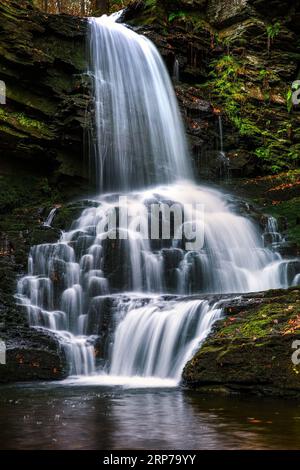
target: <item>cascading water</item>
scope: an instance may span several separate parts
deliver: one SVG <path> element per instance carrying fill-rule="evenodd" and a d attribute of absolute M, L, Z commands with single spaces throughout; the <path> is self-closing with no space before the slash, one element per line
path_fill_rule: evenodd
<path fill-rule="evenodd" d="M 231 199 L 217 190 L 195 185 L 192 181 L 178 180 L 190 176 L 189 159 L 183 129 L 170 79 L 158 52 L 151 42 L 109 18 L 90 19 L 91 74 L 94 84 L 95 110 L 95 171 L 100 188 L 121 191 L 131 189 L 130 193 L 106 193 L 90 202 L 68 232 L 63 233 L 58 243 L 34 246 L 30 251 L 28 275 L 19 281 L 17 298 L 27 308 L 30 324 L 56 331 L 70 359 L 70 373 L 98 376 L 110 383 L 119 383 L 131 377 L 168 379 L 178 384 L 184 365 L 208 334 L 213 324 L 222 314 L 222 303 L 204 299 L 206 293 L 239 293 L 286 287 L 299 282 L 299 261 L 283 259 L 273 246 L 274 242 L 280 242 L 274 219 L 270 219 L 264 232 L 251 221 L 238 213 Z M 185 211 L 181 227 L 199 226 L 204 235 L 201 246 L 191 250 L 186 249 L 185 240 L 177 236 L 149 238 L 142 235 L 141 226 L 148 233 L 152 206 L 164 203 L 165 210 L 157 217 L 159 227 L 166 219 L 168 210 L 175 204 L 185 208 L 197 205 L 196 209 Z M 117 212 L 118 223 L 111 227 L 112 214 Z M 183 298 L 191 294 L 202 294 L 201 298 Z M 125 208 L 126 218 L 120 215 Z"/>
<path fill-rule="evenodd" d="M 177 58 L 176 57 L 174 61 L 172 77 L 174 82 L 177 83 L 180 81 L 180 69 L 179 62 Z"/>
<path fill-rule="evenodd" d="M 94 84 L 96 129 L 95 148 L 95 168 L 96 180 L 101 190 L 124 190 L 162 183 L 170 183 L 179 178 L 187 178 L 191 176 L 188 161 L 185 157 L 187 151 L 183 128 L 175 96 L 168 73 L 156 48 L 148 39 L 135 33 L 107 16 L 90 20 L 91 72 Z"/>
<path fill-rule="evenodd" d="M 51 227 L 51 225 L 55 216 L 56 212 L 57 212 L 57 208 L 52 208 L 43 224 L 44 227 Z"/>
<path fill-rule="evenodd" d="M 230 171 L 229 170 L 229 166 L 230 162 L 224 151 L 224 143 L 223 126 L 222 117 L 220 113 L 218 117 L 219 137 L 219 148 L 218 159 L 220 163 L 220 177 L 227 178 L 228 180 Z"/>
<path fill-rule="evenodd" d="M 191 356 L 193 352 L 209 332 L 212 324 L 221 314 L 221 308 L 212 308 L 207 301 L 196 300 L 184 301 L 153 302 L 149 305 L 131 310 L 117 328 L 115 336 L 115 343 L 110 371 L 112 375 L 159 377 L 163 378 L 170 377 L 179 382 L 183 366 Z M 123 355 L 126 350 L 128 355 Z"/>

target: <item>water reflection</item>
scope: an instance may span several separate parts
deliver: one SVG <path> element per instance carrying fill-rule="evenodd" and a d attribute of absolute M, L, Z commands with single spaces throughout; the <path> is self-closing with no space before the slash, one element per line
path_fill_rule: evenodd
<path fill-rule="evenodd" d="M 28 385 L 1 387 L 0 407 L 1 449 L 295 449 L 299 448 L 300 414 L 300 403 L 275 400 L 271 399 L 203 397 L 195 393 L 187 393 L 180 390 L 133 390 L 103 387 L 76 387 L 57 385 Z"/>

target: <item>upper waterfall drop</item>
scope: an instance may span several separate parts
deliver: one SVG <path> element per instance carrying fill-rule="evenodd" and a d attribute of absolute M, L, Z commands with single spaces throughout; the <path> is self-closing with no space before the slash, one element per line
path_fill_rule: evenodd
<path fill-rule="evenodd" d="M 94 155 L 92 162 L 92 171 L 100 190 L 130 190 L 158 184 L 172 183 L 179 179 L 189 179 L 192 175 L 183 125 L 172 83 L 161 56 L 151 41 L 121 24 L 115 22 L 116 17 L 89 18 L 90 64 L 90 74 L 93 80 L 95 115 L 95 126 L 93 139 Z"/>

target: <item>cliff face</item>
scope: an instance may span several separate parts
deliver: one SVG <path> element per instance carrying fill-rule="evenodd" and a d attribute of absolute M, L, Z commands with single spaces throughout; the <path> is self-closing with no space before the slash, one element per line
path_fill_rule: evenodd
<path fill-rule="evenodd" d="M 135 2 L 135 7 L 128 11 L 128 21 L 135 25 L 144 25 L 137 29 L 149 36 L 159 47 L 172 73 L 174 63 L 178 60 L 180 83 L 175 87 L 183 110 L 194 156 L 196 169 L 201 177 L 213 178 L 218 175 L 221 163 L 218 153 L 220 146 L 218 121 L 221 114 L 224 130 L 224 149 L 230 161 L 230 167 L 234 176 L 243 176 L 283 171 L 293 169 L 299 165 L 300 147 L 300 122 L 299 109 L 293 108 L 291 100 L 291 83 L 299 77 L 300 49 L 297 33 L 299 27 L 300 5 L 298 1 L 236 0 L 178 1 L 170 3 L 160 0 L 147 7 L 143 2 Z M 130 18 L 133 10 L 134 19 Z"/>
<path fill-rule="evenodd" d="M 39 170 L 44 174 L 55 172 L 63 175 L 82 176 L 84 168 L 83 161 L 83 132 L 86 125 L 85 118 L 89 97 L 86 90 L 86 79 L 84 73 L 86 69 L 86 52 L 85 48 L 86 20 L 65 16 L 45 15 L 33 9 L 29 1 L 19 2 L 0 0 L 0 79 L 6 83 L 7 104 L 0 107 L 0 150 L 1 154 L 0 173 L 12 173 L 17 168 L 31 167 L 34 173 Z"/>
<path fill-rule="evenodd" d="M 26 272 L 29 248 L 34 244 L 57 241 L 60 234 L 59 230 L 43 228 L 42 223 L 52 206 L 84 192 L 84 179 L 86 164 L 84 160 L 84 134 L 87 123 L 86 112 L 90 97 L 86 83 L 86 21 L 74 17 L 45 15 L 34 9 L 29 1 L 0 0 L 0 80 L 6 83 L 6 104 L 0 104 L 0 338 L 6 340 L 8 366 L 0 368 L 0 381 L 42 379 L 61 379 L 68 374 L 66 359 L 54 335 L 29 329 L 24 311 L 17 306 L 14 296 L 18 277 Z"/>

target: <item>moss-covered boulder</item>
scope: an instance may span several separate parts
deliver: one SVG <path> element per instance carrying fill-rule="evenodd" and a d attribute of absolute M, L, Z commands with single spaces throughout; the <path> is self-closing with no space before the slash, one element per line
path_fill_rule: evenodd
<path fill-rule="evenodd" d="M 294 361 L 292 357 L 300 343 L 294 343 L 300 340 L 300 292 L 297 288 L 286 291 L 273 291 L 263 294 L 245 296 L 237 301 L 229 302 L 225 308 L 225 317 L 216 324 L 213 331 L 195 356 L 186 366 L 183 373 L 183 380 L 185 385 L 207 392 L 212 391 L 225 393 L 240 392 L 248 392 L 258 394 L 300 397 L 300 365 L 295 354 Z"/>

